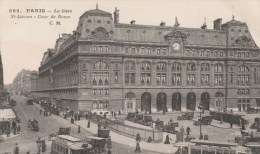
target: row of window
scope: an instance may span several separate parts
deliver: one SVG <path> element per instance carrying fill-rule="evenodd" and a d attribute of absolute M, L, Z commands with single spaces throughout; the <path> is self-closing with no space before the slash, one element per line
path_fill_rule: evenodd
<path fill-rule="evenodd" d="M 165 48 L 155 48 L 157 49 L 151 48 L 146 48 L 142 47 L 138 48 L 134 47 L 120 47 L 120 50 L 125 52 L 127 54 L 152 54 L 163 55 L 167 55 L 167 49 Z M 185 51 L 187 56 L 191 56 L 206 57 L 224 57 L 224 52 L 222 51 L 212 51 L 196 50 L 192 50 L 188 49 Z M 99 45 L 95 45 L 93 46 L 92 47 L 92 51 L 104 52 L 108 52 L 110 51 L 110 47 L 108 46 Z"/>
<path fill-rule="evenodd" d="M 250 90 L 248 89 L 237 89 L 237 94 L 240 95 L 249 95 L 250 94 Z"/>
<path fill-rule="evenodd" d="M 93 95 L 96 96 L 108 96 L 109 94 L 109 89 L 93 89 Z"/>
<path fill-rule="evenodd" d="M 248 52 L 238 52 L 237 55 L 238 58 L 249 58 L 250 57 L 250 53 Z"/>
<path fill-rule="evenodd" d="M 104 102 L 100 101 L 101 102 L 95 102 L 92 104 L 92 108 L 95 109 L 108 109 L 109 105 L 109 102 L 108 101 Z"/>

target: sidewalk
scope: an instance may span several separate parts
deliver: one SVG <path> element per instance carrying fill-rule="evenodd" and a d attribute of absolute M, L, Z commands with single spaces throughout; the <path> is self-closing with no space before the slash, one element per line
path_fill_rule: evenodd
<path fill-rule="evenodd" d="M 175 146 L 172 144 L 154 143 L 148 143 L 144 141 L 141 141 L 140 144 L 141 149 L 146 150 L 162 153 L 173 153 L 177 151 L 177 147 L 173 147 Z M 121 144 L 132 147 L 135 147 L 136 143 L 135 139 L 122 135 L 110 130 L 110 134 L 112 142 L 113 142 Z M 73 122 L 77 125 L 80 125 L 81 127 L 94 134 L 97 134 L 98 127 L 96 123 L 91 122 L 90 127 L 91 128 L 87 128 L 87 120 L 79 120 L 81 121 L 77 121 Z"/>

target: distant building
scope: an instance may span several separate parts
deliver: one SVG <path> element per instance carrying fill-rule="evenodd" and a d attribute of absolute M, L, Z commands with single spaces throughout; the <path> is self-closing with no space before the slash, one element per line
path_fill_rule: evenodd
<path fill-rule="evenodd" d="M 3 75 L 3 66 L 2 61 L 1 50 L 0 52 L 0 90 L 1 92 L 4 88 Z"/>
<path fill-rule="evenodd" d="M 181 27 L 176 17 L 175 26 L 166 26 L 164 22 L 157 26 L 135 24 L 134 20 L 129 24 L 119 23 L 119 10 L 115 10 L 113 20 L 113 14 L 97 9 L 87 11 L 80 16 L 78 25 L 73 34 L 62 34 L 62 37 L 58 38 L 54 49 L 49 49 L 45 52 L 39 69 L 38 94 L 43 98 L 49 99 L 64 108 L 69 108 L 75 110 L 107 109 L 116 111 L 120 110 L 127 112 L 134 111 L 153 112 L 191 110 L 197 110 L 200 105 L 205 109 L 220 110 L 232 109 L 239 111 L 244 111 L 251 107 L 255 107 L 259 104 L 260 74 L 260 51 L 253 39 L 246 23 L 234 19 L 222 25 L 222 19 L 214 20 L 214 29 L 208 29 L 205 22 L 201 28 L 189 28 Z"/>
<path fill-rule="evenodd" d="M 33 90 L 36 90 L 36 82 L 38 82 L 34 79 L 37 78 L 38 74 L 38 72 L 36 71 L 32 71 L 23 69 L 23 70 L 20 71 L 16 76 L 13 81 L 12 85 L 12 89 L 17 91 L 25 93 L 30 92 Z"/>

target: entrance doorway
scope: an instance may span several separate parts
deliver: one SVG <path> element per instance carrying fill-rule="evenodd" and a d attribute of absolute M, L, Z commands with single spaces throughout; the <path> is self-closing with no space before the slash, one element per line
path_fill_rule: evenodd
<path fill-rule="evenodd" d="M 172 110 L 175 111 L 173 110 L 177 111 L 181 111 L 181 94 L 179 92 L 175 92 L 174 94 L 173 92 L 172 99 Z"/>
<path fill-rule="evenodd" d="M 146 92 L 142 94 L 141 99 L 141 111 L 145 111 L 147 113 L 148 111 L 150 115 L 151 113 L 151 94 L 147 92 Z"/>
<path fill-rule="evenodd" d="M 194 111 L 196 107 L 196 97 L 195 93 L 191 92 L 189 94 L 188 92 L 187 98 L 187 102 L 186 106 L 188 110 L 193 110 Z"/>
<path fill-rule="evenodd" d="M 201 104 L 204 110 L 209 110 L 210 108 L 210 97 L 209 93 L 205 92 L 201 95 Z"/>
<path fill-rule="evenodd" d="M 166 100 L 167 102 L 166 95 L 166 94 L 162 92 L 160 92 L 157 96 L 157 109 L 158 111 L 162 111 L 166 112 L 167 111 Z"/>

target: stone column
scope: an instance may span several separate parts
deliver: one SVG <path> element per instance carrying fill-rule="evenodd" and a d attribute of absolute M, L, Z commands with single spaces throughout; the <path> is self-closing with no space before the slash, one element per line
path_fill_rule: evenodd
<path fill-rule="evenodd" d="M 210 67 L 210 87 L 214 87 L 215 86 L 214 81 L 215 83 L 214 79 L 215 81 L 214 77 L 215 79 L 214 75 L 215 77 L 214 70 L 215 70 L 214 66 L 214 62 L 211 62 Z"/>
<path fill-rule="evenodd" d="M 201 65 L 200 62 L 197 62 L 196 73 L 196 86 L 199 87 L 201 86 L 201 71 L 200 73 L 201 69 Z"/>
<path fill-rule="evenodd" d="M 135 71 L 136 75 L 136 85 L 140 85 L 141 81 L 140 78 L 141 80 L 141 64 L 140 60 L 137 60 L 136 63 L 136 73 Z"/>
<path fill-rule="evenodd" d="M 186 62 L 184 62 L 183 64 L 182 62 L 181 68 L 182 66 L 181 71 L 181 76 L 182 80 L 181 83 L 182 81 L 181 86 L 184 87 L 185 87 L 187 82 L 187 73 L 186 66 Z"/>

